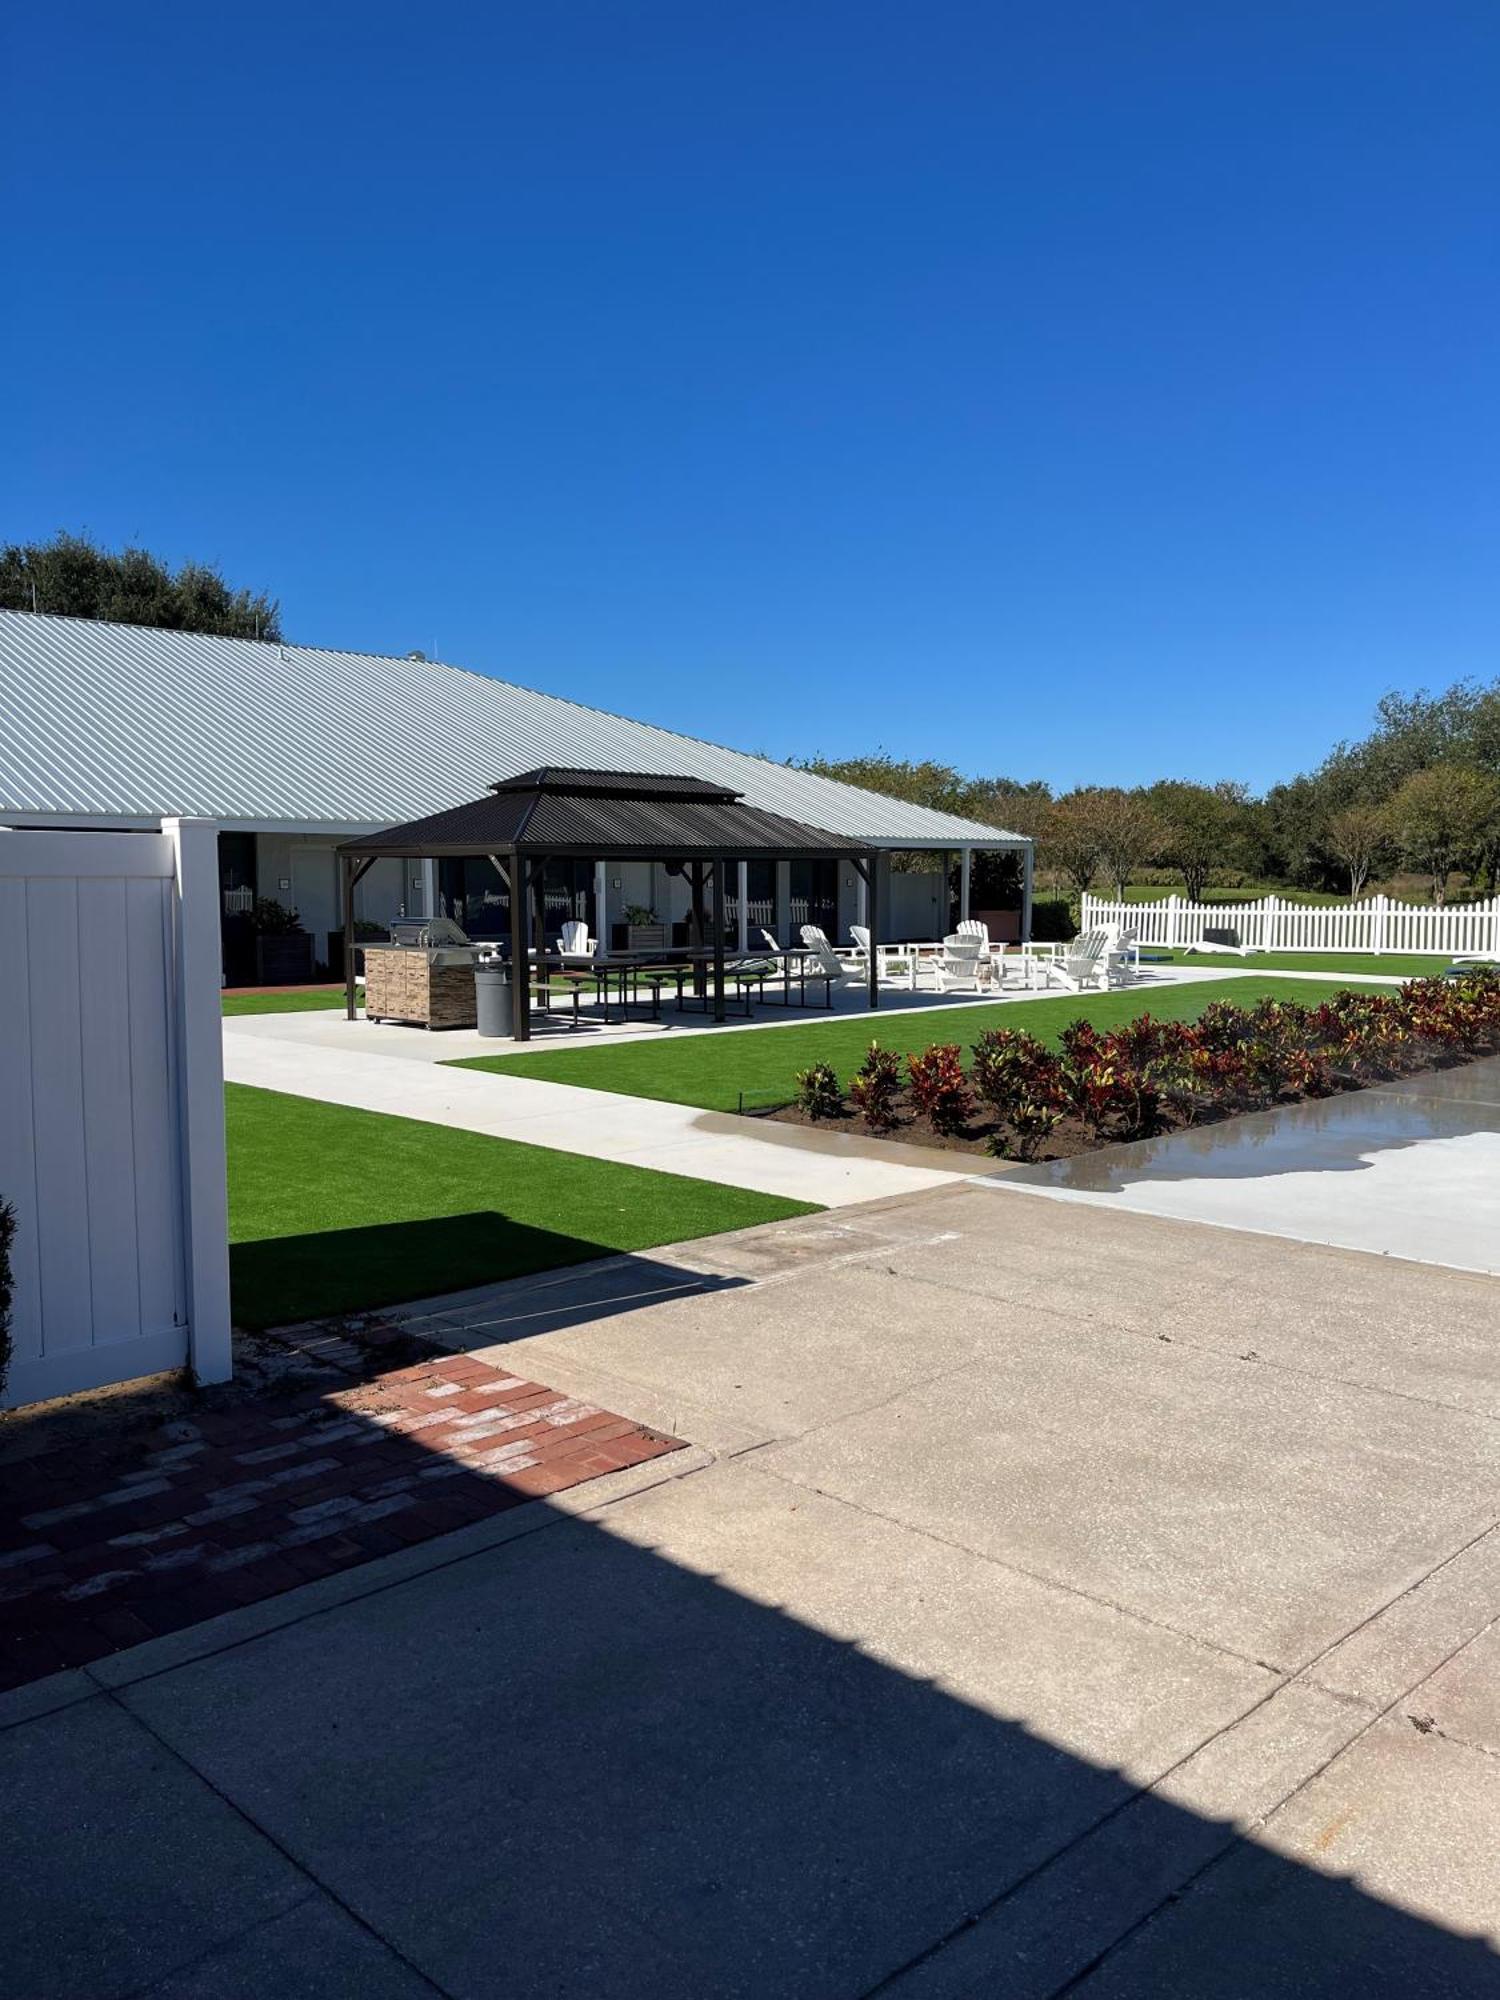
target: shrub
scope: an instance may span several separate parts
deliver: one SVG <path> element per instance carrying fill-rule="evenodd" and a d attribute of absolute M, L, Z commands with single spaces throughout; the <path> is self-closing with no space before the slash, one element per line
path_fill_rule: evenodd
<path fill-rule="evenodd" d="M 1014 1103 L 1004 1124 L 993 1133 L 989 1142 L 989 1150 L 998 1157 L 1014 1157 L 1023 1161 L 1034 1160 L 1041 1146 L 1056 1127 L 1061 1113 L 1052 1104 L 1024 1097 Z"/>
<path fill-rule="evenodd" d="M 884 1131 L 892 1129 L 896 1123 L 896 1101 L 901 1085 L 901 1058 L 896 1052 L 883 1049 L 873 1040 L 863 1061 L 851 1082 L 849 1096 L 871 1130 Z"/>
<path fill-rule="evenodd" d="M 836 1072 L 830 1063 L 819 1062 L 796 1074 L 797 1106 L 814 1121 L 842 1116 L 843 1096 Z"/>
<path fill-rule="evenodd" d="M 996 1112 L 999 1128 L 990 1141 L 990 1150 L 1000 1156 L 1031 1160 L 1055 1128 L 1063 1111 L 1062 1064 L 1057 1053 L 1025 1031 L 993 1030 L 982 1033 L 973 1050 L 972 1080 L 983 1100 Z"/>
<path fill-rule="evenodd" d="M 15 1210 L 7 1203 L 0 1200 L 0 1398 L 4 1394 L 13 1352 L 11 1327 L 13 1291 L 11 1252 L 16 1230 Z"/>
<path fill-rule="evenodd" d="M 301 933 L 303 929 L 298 911 L 289 909 L 276 900 L 268 898 L 257 898 L 250 919 L 251 928 L 261 936 L 291 935 Z"/>
<path fill-rule="evenodd" d="M 923 1054 L 908 1057 L 908 1071 L 913 1101 L 917 1110 L 929 1118 L 935 1131 L 946 1136 L 961 1132 L 974 1114 L 976 1106 L 974 1094 L 965 1075 L 959 1046 L 955 1044 L 933 1045 Z"/>

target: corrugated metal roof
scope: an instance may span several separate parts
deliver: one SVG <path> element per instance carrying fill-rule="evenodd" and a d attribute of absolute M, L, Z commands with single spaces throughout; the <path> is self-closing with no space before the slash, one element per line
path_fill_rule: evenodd
<path fill-rule="evenodd" d="M 699 776 L 729 786 L 756 807 L 873 844 L 905 845 L 1020 840 L 1014 835 L 449 665 L 0 610 L 0 813 L 46 815 L 199 816 L 228 821 L 343 823 L 358 829 L 415 819 L 470 800 L 478 788 L 510 773 L 550 765 Z"/>
<path fill-rule="evenodd" d="M 493 854 L 508 847 L 535 854 L 572 853 L 604 859 L 688 859 L 698 857 L 805 857 L 860 853 L 857 842 L 752 806 L 727 791 L 695 780 L 623 773 L 577 772 L 575 786 L 558 782 L 568 774 L 544 771 L 528 774 L 536 781 L 527 790 L 508 783 L 456 808 L 352 840 L 342 850 L 350 854 L 420 856 Z"/>

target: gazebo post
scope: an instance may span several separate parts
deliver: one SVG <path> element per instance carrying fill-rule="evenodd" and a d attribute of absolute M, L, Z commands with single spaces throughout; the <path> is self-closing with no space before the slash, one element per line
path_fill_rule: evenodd
<path fill-rule="evenodd" d="M 537 983 L 545 997 L 549 991 L 546 979 L 546 937 L 547 929 L 545 887 L 546 857 L 540 855 L 531 857 L 529 867 L 529 883 L 532 900 L 532 927 L 536 957 Z"/>
<path fill-rule="evenodd" d="M 354 940 L 353 889 L 373 865 L 375 856 L 357 864 L 352 856 L 343 856 L 342 861 L 342 903 L 346 1000 L 346 1017 L 352 1023 L 357 1017 L 353 947 Z"/>
<path fill-rule="evenodd" d="M 520 851 L 514 848 L 509 853 L 509 880 L 511 913 L 511 962 L 513 1033 L 515 1041 L 524 1042 L 530 1039 L 528 924 L 528 898 Z"/>
<path fill-rule="evenodd" d="M 726 1019 L 725 992 L 724 913 L 725 889 L 725 862 L 722 856 L 714 858 L 712 865 L 713 985 L 714 1021 L 721 1023 Z"/>
<path fill-rule="evenodd" d="M 353 958 L 353 884 L 352 880 L 353 864 L 351 857 L 344 856 L 342 860 L 341 874 L 346 1003 L 346 1019 L 352 1023 L 356 1018 L 355 972 Z"/>
<path fill-rule="evenodd" d="M 878 854 L 873 851 L 856 864 L 865 881 L 867 897 L 867 924 L 870 940 L 868 967 L 868 1006 L 872 1011 L 880 1008 L 879 969 L 879 941 Z"/>

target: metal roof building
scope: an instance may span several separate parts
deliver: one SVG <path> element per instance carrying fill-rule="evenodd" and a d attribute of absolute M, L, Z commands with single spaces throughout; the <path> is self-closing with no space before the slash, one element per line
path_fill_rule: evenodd
<path fill-rule="evenodd" d="M 166 815 L 209 817 L 228 828 L 350 835 L 456 806 L 506 774 L 550 764 L 671 774 L 686 770 L 733 788 L 750 804 L 878 847 L 1026 847 L 1023 837 L 446 664 L 0 610 L 0 821 L 17 819 L 149 824 Z"/>
<path fill-rule="evenodd" d="M 227 962 L 232 931 L 265 899 L 297 912 L 317 963 L 334 962 L 340 927 L 336 843 L 456 808 L 505 777 L 543 767 L 627 771 L 670 778 L 686 772 L 736 793 L 746 804 L 873 850 L 931 850 L 960 859 L 958 870 L 918 876 L 883 863 L 887 920 L 905 934 L 926 936 L 951 913 L 943 884 L 958 878 L 967 912 L 970 849 L 1014 853 L 1017 906 L 996 921 L 1025 933 L 1029 922 L 1031 844 L 1020 836 L 447 664 L 0 610 L 0 825 L 155 826 L 163 816 L 203 817 L 218 822 Z M 484 874 L 425 860 L 415 872 L 390 859 L 362 881 L 358 918 L 381 925 L 397 914 L 447 914 L 473 928 L 507 920 Z M 773 924 L 781 932 L 809 919 L 830 928 L 858 919 L 861 890 L 849 871 L 781 862 L 773 873 L 741 864 L 734 892 L 739 925 Z M 554 900 L 603 925 L 635 906 L 649 906 L 676 922 L 685 891 L 670 868 L 629 865 L 551 884 Z M 229 976 L 251 977 L 243 962 Z"/>

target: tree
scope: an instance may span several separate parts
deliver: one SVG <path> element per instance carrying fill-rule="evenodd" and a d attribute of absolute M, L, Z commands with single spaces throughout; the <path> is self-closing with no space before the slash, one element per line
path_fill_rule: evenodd
<path fill-rule="evenodd" d="M 1435 903 L 1444 904 L 1449 876 L 1456 867 L 1491 868 L 1500 842 L 1500 778 L 1465 765 L 1444 762 L 1414 773 L 1400 786 L 1389 806 L 1390 830 L 1409 861 L 1430 875 Z"/>
<path fill-rule="evenodd" d="M 280 641 L 279 605 L 264 594 L 232 589 L 216 567 L 187 561 L 176 571 L 144 549 L 128 546 L 117 553 L 100 547 L 86 538 L 62 532 L 46 543 L 10 544 L 0 549 L 0 608 Z"/>
<path fill-rule="evenodd" d="M 1388 815 L 1382 808 L 1367 804 L 1353 804 L 1331 813 L 1325 827 L 1322 839 L 1328 850 L 1348 873 L 1350 900 L 1356 900 L 1368 881 L 1375 862 L 1389 842 Z"/>
<path fill-rule="evenodd" d="M 1116 788 L 1105 788 L 1095 792 L 1095 818 L 1099 833 L 1101 865 L 1114 884 L 1118 899 L 1123 901 L 1134 870 L 1157 853 L 1162 837 L 1162 829 L 1153 811 L 1139 795 Z"/>
<path fill-rule="evenodd" d="M 1065 874 L 1081 894 L 1089 889 L 1102 863 L 1105 843 L 1098 792 L 1081 788 L 1053 802 L 1042 821 L 1040 846 L 1044 862 Z"/>
<path fill-rule="evenodd" d="M 1232 785 L 1210 786 L 1178 780 L 1162 780 L 1141 795 L 1161 827 L 1159 857 L 1182 874 L 1188 899 L 1200 902 L 1211 870 L 1235 865 L 1242 857 L 1244 829 L 1249 804 L 1241 789 Z"/>

